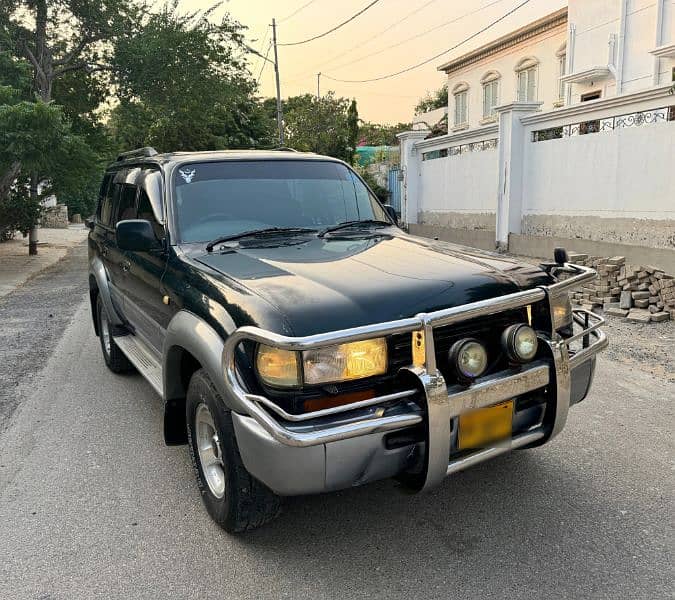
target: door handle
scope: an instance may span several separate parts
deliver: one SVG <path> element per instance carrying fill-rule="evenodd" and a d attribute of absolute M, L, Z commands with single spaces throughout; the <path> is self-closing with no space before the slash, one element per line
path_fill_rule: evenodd
<path fill-rule="evenodd" d="M 122 271 L 124 272 L 128 272 L 130 269 L 131 264 L 129 261 L 125 260 L 120 263 Z"/>

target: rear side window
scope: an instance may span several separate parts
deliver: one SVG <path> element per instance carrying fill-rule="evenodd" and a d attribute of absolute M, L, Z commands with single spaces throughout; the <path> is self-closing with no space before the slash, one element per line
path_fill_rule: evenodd
<path fill-rule="evenodd" d="M 114 175 L 115 174 L 107 174 L 104 178 L 99 193 L 99 201 L 97 211 L 97 217 L 100 223 L 109 226 L 112 209 L 111 185 Z"/>
<path fill-rule="evenodd" d="M 108 193 L 104 202 L 101 217 L 101 222 L 105 225 L 111 228 L 114 224 L 113 221 L 113 217 L 115 210 L 115 206 L 118 204 L 122 186 L 119 184 L 112 184 L 109 189 Z"/>
<path fill-rule="evenodd" d="M 114 221 L 115 225 L 121 220 L 136 219 L 136 197 L 138 188 L 134 185 L 124 184 L 123 185 L 115 184 L 115 187 L 120 187 L 119 198 L 115 208 L 115 216 Z"/>

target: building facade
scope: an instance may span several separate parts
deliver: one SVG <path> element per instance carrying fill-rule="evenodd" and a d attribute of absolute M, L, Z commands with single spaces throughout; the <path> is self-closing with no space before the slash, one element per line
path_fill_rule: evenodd
<path fill-rule="evenodd" d="M 496 106 L 514 101 L 542 102 L 542 110 L 549 110 L 561 104 L 563 100 L 559 78 L 566 60 L 567 28 L 567 7 L 438 67 L 447 74 L 449 107 L 448 132 L 456 132 L 487 125 L 497 122 Z"/>
<path fill-rule="evenodd" d="M 675 271 L 675 180 L 671 175 L 675 142 L 675 0 L 569 0 L 569 6 L 440 66 L 448 82 L 447 134 L 429 138 L 429 130 L 421 129 L 401 134 L 401 168 L 403 172 L 403 215 L 411 230 L 486 248 L 522 248 L 527 240 L 540 249 L 548 243 L 579 247 L 589 241 L 599 247 L 582 250 L 602 254 L 599 244 L 627 245 L 626 255 L 644 248 Z"/>

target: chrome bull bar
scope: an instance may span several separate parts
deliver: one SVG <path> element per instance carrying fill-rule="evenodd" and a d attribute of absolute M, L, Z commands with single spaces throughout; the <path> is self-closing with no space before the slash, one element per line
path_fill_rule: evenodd
<path fill-rule="evenodd" d="M 524 307 L 561 294 L 595 277 L 595 270 L 566 263 L 562 269 L 572 276 L 558 283 L 429 313 L 422 313 L 410 318 L 302 337 L 290 337 L 248 326 L 237 329 L 226 340 L 223 353 L 223 366 L 227 387 L 254 420 L 275 440 L 285 445 L 299 447 L 313 446 L 375 433 L 398 430 L 423 423 L 426 427 L 426 475 L 423 488 L 430 488 L 449 474 L 512 449 L 557 435 L 565 425 L 570 401 L 570 370 L 590 358 L 607 346 L 607 339 L 599 328 L 605 320 L 585 309 L 574 309 L 573 320 L 584 329 L 566 340 L 554 332 L 550 339 L 540 336 L 540 342 L 548 346 L 553 363 L 537 361 L 517 371 L 506 371 L 478 379 L 470 386 L 448 386 L 437 367 L 433 332 L 434 328 Z M 420 331 L 425 341 L 423 362 L 403 369 L 417 378 L 419 387 L 335 407 L 292 416 L 266 397 L 248 392 L 237 375 L 236 350 L 241 342 L 252 341 L 292 351 L 300 351 L 383 336 Z M 449 462 L 452 420 L 464 412 L 500 402 L 555 383 L 555 414 L 551 426 L 545 429 L 541 426 L 514 437 L 506 445 L 484 449 L 452 462 Z M 403 403 L 405 410 L 386 412 L 380 406 L 397 401 Z M 411 399 L 421 393 L 426 397 L 426 413 Z M 570 347 L 580 340 L 583 348 L 575 350 Z"/>

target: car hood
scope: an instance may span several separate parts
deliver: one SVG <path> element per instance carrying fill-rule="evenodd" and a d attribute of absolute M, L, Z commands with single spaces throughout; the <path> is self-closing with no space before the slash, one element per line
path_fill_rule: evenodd
<path fill-rule="evenodd" d="M 396 232 L 363 237 L 313 237 L 293 243 L 268 243 L 251 246 L 241 245 L 221 252 L 205 253 L 203 247 L 191 257 L 228 279 L 236 281 L 274 306 L 281 314 L 294 335 L 307 335 L 407 317 L 510 293 L 550 282 L 549 276 L 535 266 L 516 263 L 494 254 Z"/>

